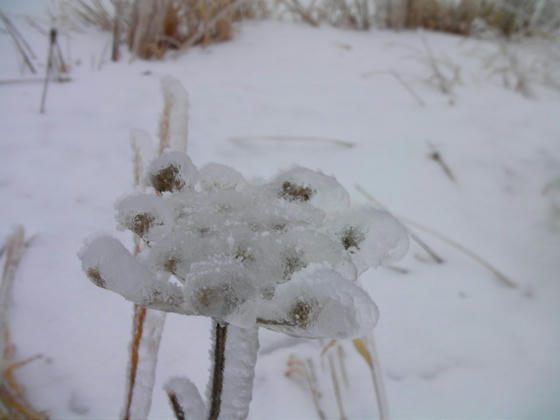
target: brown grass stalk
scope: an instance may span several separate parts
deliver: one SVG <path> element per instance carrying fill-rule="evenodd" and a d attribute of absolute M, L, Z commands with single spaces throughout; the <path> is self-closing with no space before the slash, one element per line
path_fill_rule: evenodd
<path fill-rule="evenodd" d="M 13 357 L 15 348 L 10 339 L 9 324 L 10 303 L 12 298 L 12 291 L 16 273 L 20 264 L 26 245 L 24 230 L 22 226 L 17 226 L 12 234 L 8 239 L 5 246 L 5 261 L 0 288 L 0 350 L 1 354 L 0 381 L 0 418 L 19 420 L 44 420 L 48 418 L 45 413 L 36 411 L 25 398 L 23 386 L 18 383 L 14 371 L 43 356 L 37 355 L 22 361 L 14 362 Z"/>
<path fill-rule="evenodd" d="M 310 392 L 314 406 L 317 412 L 318 417 L 322 420 L 326 420 L 326 417 L 320 405 L 319 399 L 321 395 L 318 389 L 316 379 L 312 373 L 311 368 L 303 361 L 292 354 L 287 361 L 287 369 L 285 372 L 285 376 L 292 379 L 303 379 Z"/>

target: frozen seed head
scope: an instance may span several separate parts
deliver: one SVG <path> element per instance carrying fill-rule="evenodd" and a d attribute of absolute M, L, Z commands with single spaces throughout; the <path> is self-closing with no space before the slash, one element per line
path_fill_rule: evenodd
<path fill-rule="evenodd" d="M 284 260 L 283 279 L 287 281 L 291 278 L 293 274 L 306 267 L 307 265 L 303 259 L 301 253 L 292 250 L 288 252 L 284 256 Z"/>
<path fill-rule="evenodd" d="M 158 192 L 176 192 L 191 188 L 198 182 L 198 172 L 188 156 L 182 152 L 172 151 L 163 154 L 154 160 L 149 167 L 147 173 L 147 179 L 149 184 Z"/>
<path fill-rule="evenodd" d="M 105 288 L 105 282 L 101 276 L 99 269 L 91 267 L 86 270 L 86 273 L 89 279 L 97 286 L 101 288 Z"/>
<path fill-rule="evenodd" d="M 130 230 L 136 234 L 140 237 L 144 237 L 149 231 L 152 226 L 155 219 L 151 214 L 147 213 L 142 213 L 134 216 L 132 218 L 127 226 L 129 230 Z"/>
<path fill-rule="evenodd" d="M 343 231 L 341 235 L 341 241 L 344 248 L 345 249 L 351 252 L 355 251 L 360 249 L 360 244 L 365 240 L 365 235 L 358 229 L 356 227 L 350 226 Z"/>
<path fill-rule="evenodd" d="M 310 200 L 314 193 L 314 190 L 309 187 L 302 186 L 294 184 L 287 181 L 282 184 L 282 189 L 279 195 L 286 200 L 291 201 L 300 201 L 305 202 Z"/>
<path fill-rule="evenodd" d="M 180 177 L 178 168 L 172 164 L 150 175 L 151 184 L 157 192 L 163 192 L 167 191 L 169 192 L 181 190 L 185 184 L 184 180 Z"/>
<path fill-rule="evenodd" d="M 88 243 L 80 253 L 84 271 L 94 284 L 115 292 L 135 303 L 155 309 L 189 315 L 202 315 L 248 329 L 259 325 L 294 336 L 313 338 L 352 338 L 366 334 L 376 323 L 378 312 L 371 298 L 354 282 L 360 273 L 383 262 L 402 256 L 407 246 L 406 229 L 387 213 L 367 208 L 351 208 L 347 191 L 331 176 L 298 166 L 281 173 L 268 183 L 249 183 L 235 170 L 224 165 L 208 164 L 198 171 L 185 153 L 167 152 L 150 163 L 144 179 L 160 193 L 129 194 L 116 204 L 118 226 L 133 232 L 147 243 L 146 248 L 137 259 L 118 241 L 112 238 L 102 237 Z M 169 280 L 171 274 L 180 282 Z"/>
<path fill-rule="evenodd" d="M 313 309 L 317 306 L 317 302 L 311 302 L 302 300 L 298 300 L 291 311 L 289 315 L 290 321 L 292 325 L 301 329 L 307 329 L 316 317 Z"/>

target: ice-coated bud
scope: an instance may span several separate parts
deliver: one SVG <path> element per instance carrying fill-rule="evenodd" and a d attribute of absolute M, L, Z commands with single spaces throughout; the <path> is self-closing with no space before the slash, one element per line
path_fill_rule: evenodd
<path fill-rule="evenodd" d="M 157 192 L 173 192 L 193 188 L 198 179 L 198 173 L 196 168 L 188 156 L 184 153 L 176 151 L 171 151 L 163 154 L 152 161 L 148 169 L 146 179 L 148 184 L 154 187 Z"/>
<path fill-rule="evenodd" d="M 152 241 L 161 238 L 170 228 L 174 223 L 174 217 L 172 208 L 170 208 L 170 203 L 163 199 L 152 194 L 136 193 L 119 200 L 116 204 L 118 227 L 121 229 L 126 229 L 131 231 L 141 238 L 147 241 Z"/>
<path fill-rule="evenodd" d="M 231 167 L 225 165 L 214 163 L 209 163 L 201 168 L 199 171 L 200 181 L 202 189 L 206 191 L 213 191 L 226 190 L 239 189 L 243 188 L 246 182 L 241 174 Z"/>
<path fill-rule="evenodd" d="M 329 212 L 346 208 L 350 205 L 350 198 L 347 192 L 344 188 L 334 177 L 325 175 L 321 172 L 312 170 L 298 166 L 296 166 L 286 171 L 282 172 L 275 177 L 273 184 L 275 186 L 278 196 L 287 201 L 302 202 L 308 202 L 314 206 L 326 212 Z"/>

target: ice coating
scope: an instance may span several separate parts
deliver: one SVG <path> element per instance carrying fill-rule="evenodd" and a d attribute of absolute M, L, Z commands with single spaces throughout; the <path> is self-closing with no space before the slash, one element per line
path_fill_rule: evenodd
<path fill-rule="evenodd" d="M 259 345 L 258 338 L 258 330 L 256 326 L 249 328 L 242 328 L 232 325 L 228 325 L 224 359 L 223 386 L 219 419 L 238 420 L 242 420 L 247 418 L 250 402 L 252 398 L 252 392 L 256 360 Z M 211 382 L 209 382 L 207 390 L 207 400 L 210 400 L 211 390 Z M 215 354 L 211 353 L 209 358 L 213 360 Z"/>
<path fill-rule="evenodd" d="M 198 172 L 189 157 L 185 153 L 177 151 L 171 151 L 165 153 L 153 160 L 148 169 L 145 180 L 146 184 L 152 186 L 157 192 L 173 192 L 193 188 L 197 182 Z"/>
<path fill-rule="evenodd" d="M 334 270 L 322 268 L 312 269 L 307 273 L 302 273 L 296 276 L 293 281 L 280 285 L 277 289 L 273 299 L 263 303 L 259 309 L 258 318 L 259 324 L 274 330 L 298 337 L 315 338 L 333 338 L 337 339 L 354 338 L 362 336 L 373 329 L 378 319 L 378 312 L 377 307 L 365 291 L 352 282 L 345 279 Z"/>
<path fill-rule="evenodd" d="M 234 169 L 228 166 L 216 163 L 209 163 L 201 168 L 199 172 L 200 176 L 200 181 L 202 189 L 209 191 L 218 190 L 241 189 L 246 183 L 242 175 Z"/>
<path fill-rule="evenodd" d="M 164 76 L 161 81 L 161 90 L 164 100 L 164 111 L 160 123 L 160 138 L 164 138 L 168 145 L 170 149 L 184 152 L 187 150 L 188 130 L 188 96 L 186 90 L 178 80 L 170 76 Z"/>
<path fill-rule="evenodd" d="M 142 305 L 164 310 L 182 306 L 184 298 L 180 289 L 171 283 L 161 279 L 134 258 L 121 242 L 114 238 L 107 236 L 100 236 L 86 244 L 79 254 L 83 269 L 92 283 L 99 287 L 114 291 L 129 300 Z"/>
<path fill-rule="evenodd" d="M 182 377 L 173 377 L 166 382 L 164 389 L 168 395 L 174 411 L 180 410 L 189 420 L 204 420 L 206 417 L 206 407 L 198 390 L 192 382 L 186 378 Z"/>
<path fill-rule="evenodd" d="M 403 256 L 407 248 L 407 232 L 399 222 L 386 212 L 371 208 L 351 208 L 348 193 L 334 178 L 302 167 L 295 167 L 276 176 L 270 183 L 250 184 L 235 169 L 219 164 L 208 164 L 199 171 L 185 153 L 168 152 L 152 161 L 145 177 L 159 194 L 131 194 L 116 203 L 118 227 L 131 231 L 143 239 L 148 246 L 137 260 L 115 239 L 103 237 L 89 243 L 80 254 L 84 270 L 93 282 L 143 306 L 177 313 L 207 316 L 217 321 L 243 328 L 261 326 L 296 336 L 315 338 L 342 338 L 362 336 L 374 327 L 378 315 L 376 305 L 354 281 L 366 269 Z M 179 282 L 168 281 L 171 275 Z"/>
<path fill-rule="evenodd" d="M 397 261 L 405 255 L 408 249 L 408 234 L 405 227 L 386 211 L 374 209 L 370 207 L 361 207 L 347 210 L 333 215 L 329 225 L 332 234 L 350 254 L 359 273 L 361 273 L 371 267 L 377 267 L 382 264 Z"/>
<path fill-rule="evenodd" d="M 273 182 L 279 196 L 288 201 L 304 202 L 308 201 L 314 206 L 328 212 L 346 208 L 350 205 L 350 198 L 348 193 L 340 183 L 334 177 L 325 175 L 321 172 L 298 166 L 282 172 L 276 176 Z"/>

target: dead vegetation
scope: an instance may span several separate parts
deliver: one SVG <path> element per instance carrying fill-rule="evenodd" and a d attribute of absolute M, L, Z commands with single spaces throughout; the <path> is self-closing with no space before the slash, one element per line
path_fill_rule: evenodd
<path fill-rule="evenodd" d="M 24 389 L 15 376 L 16 370 L 43 356 L 39 355 L 34 356 L 25 360 L 15 361 L 15 347 L 10 338 L 10 331 L 9 318 L 13 286 L 17 270 L 29 241 L 26 241 L 23 226 L 17 226 L 12 234 L 7 240 L 2 252 L 5 256 L 4 267 L 0 287 L 0 349 L 1 355 L 0 378 L 0 419 L 20 420 L 44 420 L 48 418 L 46 413 L 37 411 L 25 397 Z"/>
<path fill-rule="evenodd" d="M 463 35 L 471 35 L 474 29 L 481 24 L 508 38 L 515 34 L 537 35 L 556 30 L 560 24 L 560 5 L 553 0 L 462 0 L 458 1 L 438 0 L 377 0 L 376 16 L 378 21 L 388 28 L 402 29 L 423 28 L 428 30 L 439 31 Z"/>

